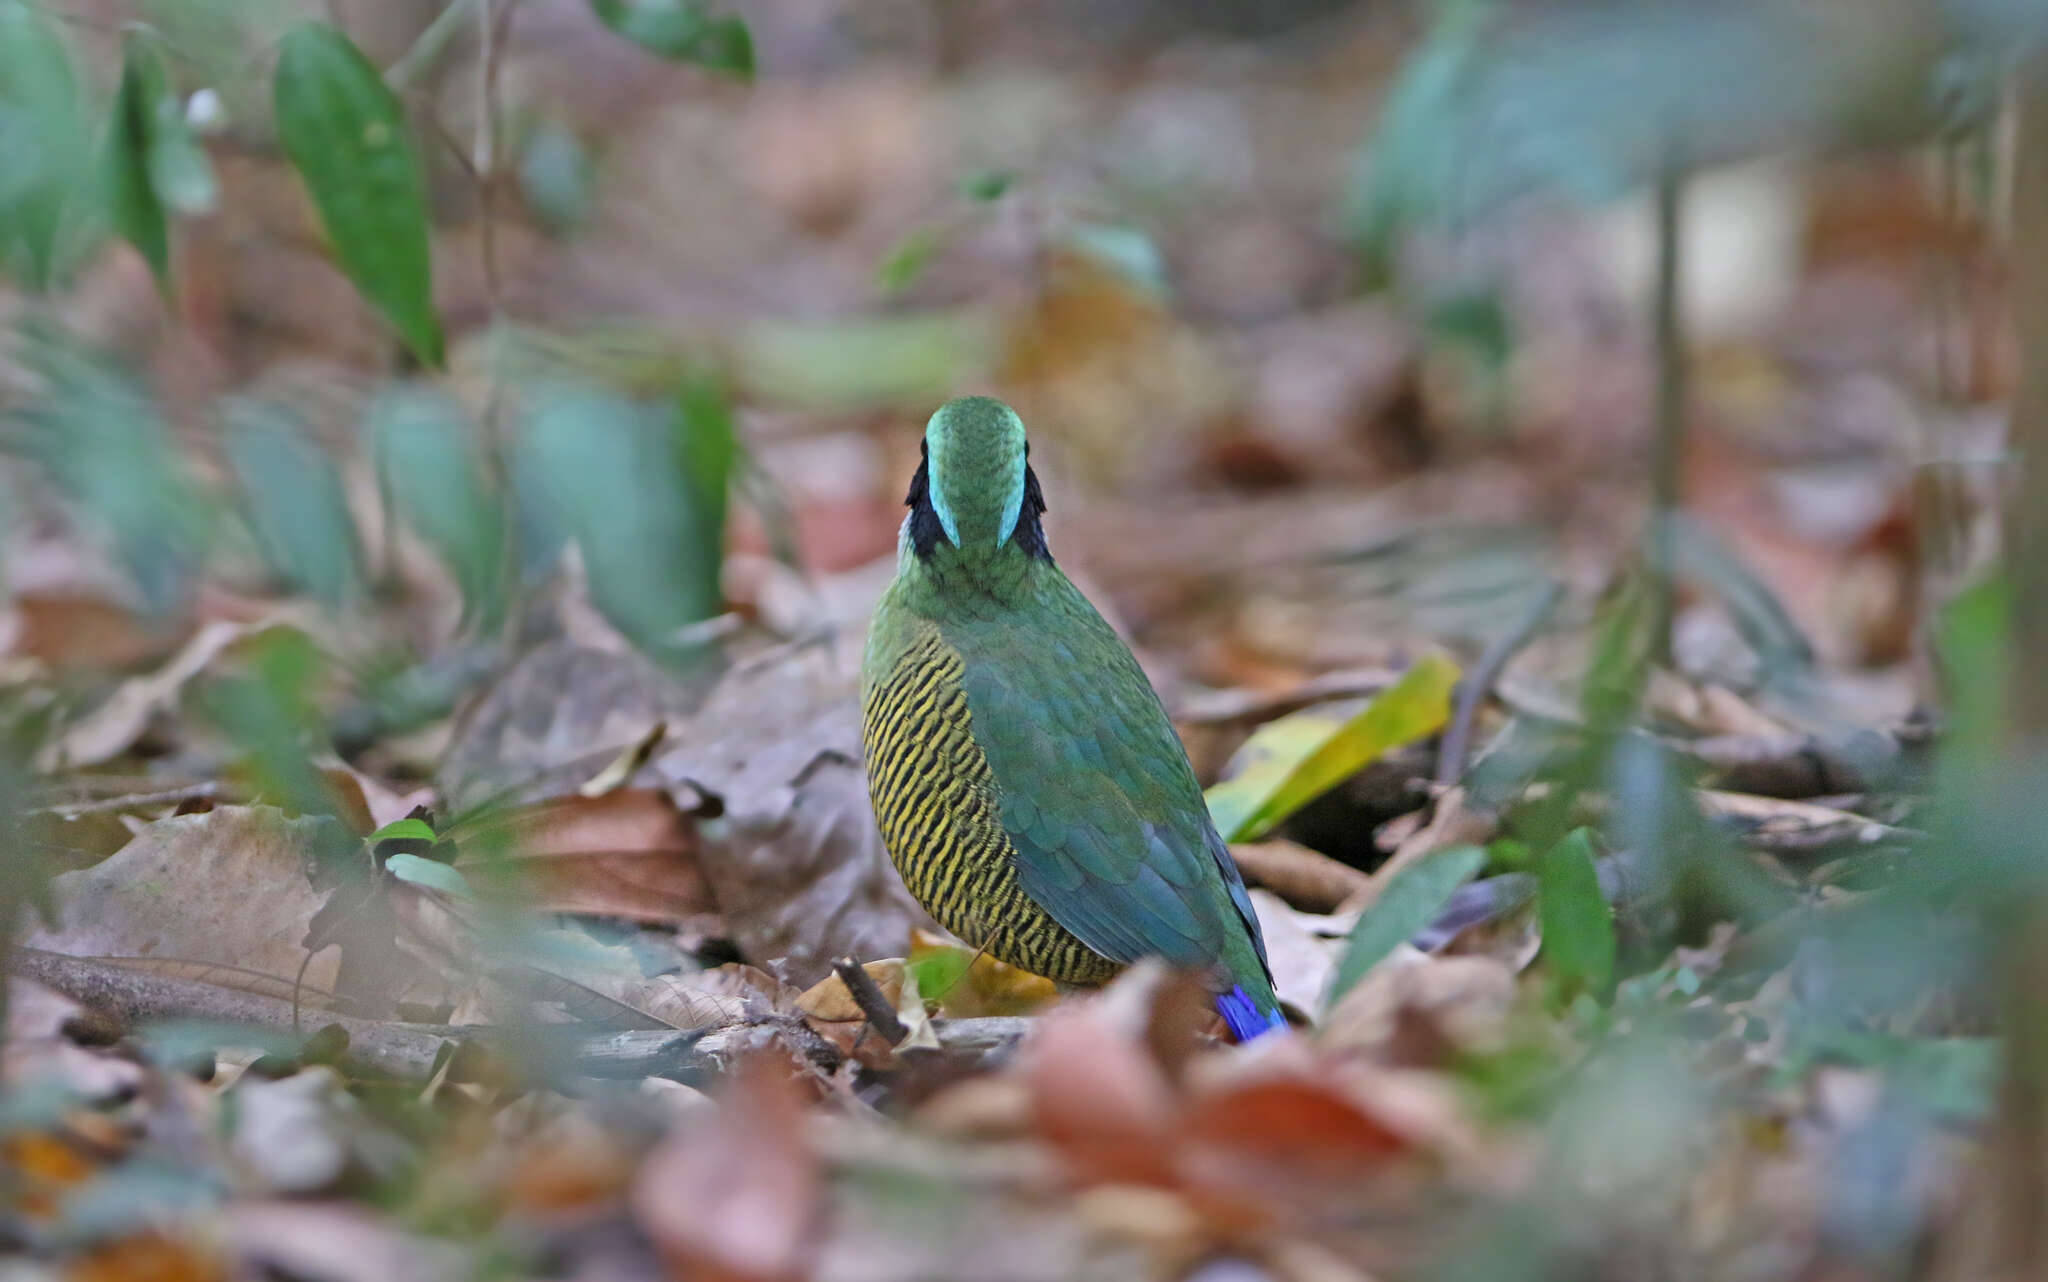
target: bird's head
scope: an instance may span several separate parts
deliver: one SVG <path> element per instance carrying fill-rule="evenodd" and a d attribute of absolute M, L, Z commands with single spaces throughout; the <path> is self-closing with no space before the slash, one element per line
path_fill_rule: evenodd
<path fill-rule="evenodd" d="M 989 397 L 964 397 L 946 403 L 928 421 L 923 442 L 924 458 L 905 503 L 912 509 L 909 533 L 920 556 L 928 556 L 941 540 L 963 551 L 994 551 L 1013 543 L 1029 555 L 1046 557 L 1039 516 L 1045 509 L 1036 478 L 1028 463 L 1028 444 L 1023 422 L 1009 406 Z"/>

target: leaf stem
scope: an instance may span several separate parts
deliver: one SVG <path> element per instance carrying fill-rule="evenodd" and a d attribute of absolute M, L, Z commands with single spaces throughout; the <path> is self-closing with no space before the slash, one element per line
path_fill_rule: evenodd
<path fill-rule="evenodd" d="M 1683 167 L 1674 151 L 1656 186 L 1656 273 L 1653 298 L 1656 407 L 1652 448 L 1648 563 L 1652 590 L 1651 641 L 1654 661 L 1668 666 L 1672 658 L 1671 635 L 1675 609 L 1676 518 L 1679 507 L 1687 390 L 1686 342 L 1682 312 Z"/>
<path fill-rule="evenodd" d="M 450 2 L 416 38 L 406 52 L 386 70 L 385 79 L 394 92 L 402 93 L 440 57 L 478 0 L 450 0 Z"/>

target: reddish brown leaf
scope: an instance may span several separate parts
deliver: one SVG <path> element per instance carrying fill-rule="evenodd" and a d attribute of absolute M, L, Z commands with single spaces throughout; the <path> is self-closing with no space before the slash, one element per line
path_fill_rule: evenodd
<path fill-rule="evenodd" d="M 1405 1139 L 1359 1106 L 1346 1092 L 1326 1081 L 1291 1075 L 1247 1082 L 1202 1096 L 1190 1104 L 1183 1134 L 1191 1146 L 1210 1147 L 1229 1167 L 1235 1179 L 1323 1175 L 1331 1179 L 1358 1172 L 1409 1147 Z"/>
<path fill-rule="evenodd" d="M 593 797 L 563 796 L 517 810 L 473 841 L 480 844 L 502 841 L 521 861 L 535 910 L 614 917 L 647 923 L 672 923 L 693 915 L 715 911 L 716 905 L 697 861 L 698 844 L 692 820 L 681 813 L 666 793 L 649 789 L 621 789 Z"/>
<path fill-rule="evenodd" d="M 1062 1150 L 1082 1179 L 1116 1182 L 1165 1183 L 1171 1180 L 1170 1142 L 1176 1122 L 1172 1088 L 1165 1073 L 1140 1038 L 1119 1031 L 1097 1004 L 1059 1009 L 1044 1018 L 1029 1043 L 1024 1071 L 1036 1130 Z"/>
<path fill-rule="evenodd" d="M 24 592 L 13 601 L 14 623 L 9 651 L 39 659 L 54 670 L 99 671 L 130 668 L 164 658 L 184 643 L 194 629 L 188 619 L 150 621 L 115 603 L 74 591 Z"/>
<path fill-rule="evenodd" d="M 803 1135 L 804 1100 L 783 1058 L 760 1054 L 742 1065 L 703 1124 L 679 1128 L 657 1147 L 642 1166 L 633 1190 L 634 1214 L 674 1276 L 698 1282 L 777 1282 L 802 1278 L 814 1251 L 823 1191 L 822 1166 Z"/>

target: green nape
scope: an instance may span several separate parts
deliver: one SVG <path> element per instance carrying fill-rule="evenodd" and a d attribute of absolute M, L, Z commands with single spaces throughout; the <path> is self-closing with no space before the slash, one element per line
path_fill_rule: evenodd
<path fill-rule="evenodd" d="M 1194 772 L 1157 696 L 1128 648 L 1052 561 L 1039 520 L 1044 506 L 1021 420 L 1009 407 L 989 398 L 963 398 L 941 408 L 926 425 L 925 460 L 910 485 L 897 574 L 875 613 L 863 664 L 863 717 L 871 796 L 886 846 L 912 892 L 943 926 L 1000 959 L 1069 984 L 1098 984 L 1140 957 L 1155 956 L 1211 975 L 1222 1015 L 1241 1039 L 1282 1025 L 1257 921 L 1239 872 L 1210 819 Z"/>

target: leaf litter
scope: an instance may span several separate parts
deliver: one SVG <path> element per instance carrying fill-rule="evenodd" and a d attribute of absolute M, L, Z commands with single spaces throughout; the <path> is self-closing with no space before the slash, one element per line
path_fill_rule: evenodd
<path fill-rule="evenodd" d="M 448 321 L 450 374 L 415 424 L 355 404 L 390 338 L 303 244 L 304 202 L 241 199 L 290 173 L 225 153 L 219 223 L 179 229 L 180 335 L 110 329 L 105 316 L 155 316 L 150 274 L 107 265 L 49 303 L 144 367 L 183 431 L 263 364 L 317 371 L 304 433 L 365 489 L 335 613 L 292 600 L 290 503 L 254 504 L 205 536 L 218 577 L 185 600 L 94 553 L 29 583 L 19 545 L 91 541 L 10 456 L 8 726 L 24 721 L 36 865 L 9 984 L 0 1138 L 5 1239 L 64 1277 L 911 1278 L 1882 1277 L 1885 1258 L 1960 1259 L 1981 1239 L 1954 1191 L 1987 1168 L 2001 1025 L 1980 987 L 1943 969 L 1886 992 L 1873 959 L 1915 938 L 1982 960 L 1898 892 L 1944 848 L 1912 650 L 1926 550 L 1872 406 L 1919 399 L 1916 377 L 1850 341 L 1901 319 L 1842 302 L 1898 287 L 1897 263 L 1778 274 L 1803 323 L 1716 340 L 1700 389 L 1717 422 L 1698 447 L 1671 662 L 1643 680 L 1641 721 L 1619 732 L 1599 714 L 1601 630 L 1631 594 L 1640 383 L 1578 227 L 1537 227 L 1514 253 L 1474 228 L 1458 269 L 1504 256 L 1501 294 L 1409 311 L 1444 282 L 1421 260 L 1407 298 L 1332 302 L 1351 247 L 1327 241 L 1324 199 L 1248 145 L 1324 110 L 1354 137 L 1391 51 L 1337 18 L 1295 54 L 1201 33 L 1100 83 L 1079 65 L 1021 55 L 1000 77 L 966 57 L 960 84 L 868 71 L 809 16 L 756 19 L 849 81 L 714 94 L 596 50 L 564 6 L 529 6 L 511 29 L 505 84 L 560 88 L 507 114 L 554 137 L 607 139 L 586 237 L 543 239 L 506 208 L 489 239 L 451 206 L 433 230 L 435 309 L 414 279 L 366 288 L 429 363 Z M 1098 994 L 1063 993 L 939 933 L 900 887 L 869 817 L 855 703 L 859 622 L 881 585 L 926 402 L 979 383 L 1018 401 L 1040 441 L 1058 555 L 1137 639 L 1240 854 L 1295 1032 L 1240 1048 L 1221 1041 L 1195 981 L 1141 965 Z M 593 512 L 581 473 L 539 493 L 483 465 L 485 433 L 524 409 L 498 358 L 526 346 L 646 427 L 678 400 L 676 454 L 720 449 L 692 388 L 735 391 L 746 448 L 726 569 L 640 602 L 619 575 L 702 551 L 613 539 L 645 495 Z M 982 213 L 939 217 L 933 122 L 1043 146 L 1051 171 L 1008 176 Z M 598 14 L 664 54 L 735 68 L 728 18 L 642 4 Z M 319 662 L 299 687 L 237 723 L 207 701 L 284 630 Z M 1134 153 L 1151 164 L 1130 203 L 1163 244 L 1074 209 L 1063 184 Z M 1828 522 L 1811 511 L 1815 465 L 1847 458 L 1856 492 Z M 873 263 L 921 226 L 920 260 L 875 312 Z M 203 449 L 149 491 L 231 495 Z M 185 576 L 205 522 L 160 535 Z M 116 559 L 147 566 L 150 541 L 114 521 Z M 461 477 L 391 465 L 431 454 L 464 464 Z M 585 316 L 658 315 L 594 333 Z M 1655 789 L 1622 767 L 1655 758 Z"/>

